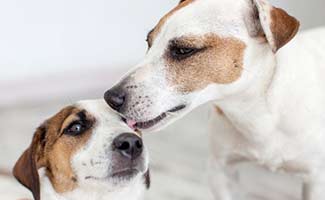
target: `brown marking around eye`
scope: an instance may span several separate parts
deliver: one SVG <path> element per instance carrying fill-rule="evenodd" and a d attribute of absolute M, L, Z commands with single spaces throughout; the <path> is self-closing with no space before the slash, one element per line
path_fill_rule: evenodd
<path fill-rule="evenodd" d="M 154 40 L 158 34 L 161 30 L 163 26 L 166 22 L 174 13 L 183 8 L 187 6 L 196 0 L 184 0 L 186 1 L 181 1 L 180 4 L 179 4 L 162 18 L 152 31 L 150 31 L 147 37 L 147 39 L 149 47 L 151 47 Z"/>
<path fill-rule="evenodd" d="M 166 52 L 165 57 L 167 75 L 167 81 L 171 87 L 176 87 L 177 91 L 184 93 L 187 93 L 199 90 L 204 88 L 210 84 L 214 83 L 221 84 L 229 84 L 239 79 L 242 73 L 243 69 L 244 52 L 246 47 L 245 43 L 238 39 L 231 37 L 223 38 L 213 34 L 207 34 L 200 37 L 190 37 L 182 38 L 179 40 L 188 41 L 193 41 L 190 43 L 203 44 L 207 47 L 205 50 L 197 53 L 190 57 L 183 60 L 174 60 L 169 55 L 169 51 Z"/>
<path fill-rule="evenodd" d="M 47 125 L 48 129 L 46 137 L 47 141 L 44 152 L 44 157 L 46 161 L 47 174 L 56 192 L 61 193 L 71 191 L 77 187 L 78 181 L 74 172 L 71 166 L 71 160 L 74 154 L 86 144 L 90 137 L 93 129 L 90 129 L 78 136 L 71 136 L 63 134 L 63 130 L 72 122 L 78 119 L 78 113 L 82 111 L 80 108 L 70 107 L 70 113 L 67 115 L 63 115 L 61 112 L 52 118 L 47 121 Z M 87 115 L 87 120 L 96 121 L 92 117 Z"/>

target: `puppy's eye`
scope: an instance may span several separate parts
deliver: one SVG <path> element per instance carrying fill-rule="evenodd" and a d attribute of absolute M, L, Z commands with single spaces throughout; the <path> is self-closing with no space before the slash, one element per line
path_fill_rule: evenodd
<path fill-rule="evenodd" d="M 192 48 L 188 47 L 183 47 L 173 46 L 171 47 L 170 48 L 170 54 L 173 59 L 178 60 L 182 60 L 187 58 L 195 54 L 201 50 L 203 49 Z"/>
<path fill-rule="evenodd" d="M 84 132 L 86 128 L 82 123 L 78 122 L 76 122 L 72 123 L 65 131 L 65 134 L 75 136 L 79 135 Z"/>

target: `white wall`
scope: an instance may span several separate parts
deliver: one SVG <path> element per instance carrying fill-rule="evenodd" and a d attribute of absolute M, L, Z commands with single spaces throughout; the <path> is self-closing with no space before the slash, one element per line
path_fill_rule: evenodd
<path fill-rule="evenodd" d="M 124 65 L 129 66 L 141 58 L 145 52 L 146 47 L 145 40 L 146 33 L 150 30 L 162 15 L 172 7 L 177 4 L 178 0 L 126 0 L 122 1 L 116 0 L 34 0 L 0 0 L 0 70 L 0 80 L 15 80 L 25 78 L 31 75 L 36 76 L 55 72 L 55 73 L 82 67 L 96 67 L 100 66 L 111 67 Z M 325 0 L 271 0 L 277 5 L 286 7 L 292 13 L 300 18 L 304 27 L 311 27 L 317 25 L 324 24 L 325 14 L 323 10 L 325 6 Z"/>
<path fill-rule="evenodd" d="M 33 74 L 42 74 L 46 72 L 59 72 L 69 68 L 105 66 L 110 66 L 133 63 L 141 58 L 145 52 L 146 47 L 145 38 L 146 34 L 153 26 L 162 14 L 168 10 L 177 2 L 172 0 L 162 0 L 158 1 L 140 0 L 116 1 L 108 0 L 21 0 L 0 0 L 0 67 L 1 71 L 0 76 L 0 80 L 13 79 L 18 79 L 24 76 Z"/>
<path fill-rule="evenodd" d="M 325 0 L 270 0 L 273 4 L 284 8 L 291 14 L 298 18 L 301 22 L 302 28 L 307 29 L 305 28 L 310 28 L 318 26 L 325 25 L 325 11 L 324 13 L 325 5 Z"/>

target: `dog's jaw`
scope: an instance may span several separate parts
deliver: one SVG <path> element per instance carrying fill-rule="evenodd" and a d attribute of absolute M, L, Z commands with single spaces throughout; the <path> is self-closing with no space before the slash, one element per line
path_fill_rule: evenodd
<path fill-rule="evenodd" d="M 131 119 L 126 118 L 125 121 L 130 128 L 134 130 L 145 130 L 151 132 L 149 131 L 157 130 L 161 129 L 164 124 L 163 122 L 166 121 L 171 121 L 173 120 L 168 118 L 171 118 L 177 115 L 185 110 L 186 110 L 186 105 L 179 105 L 174 108 L 167 111 L 152 119 L 145 121 L 138 121 Z M 154 127 L 158 124 L 158 128 Z"/>
<path fill-rule="evenodd" d="M 143 200 L 143 195 L 147 187 L 142 183 L 144 182 L 143 177 L 138 177 L 131 183 L 129 187 L 123 187 L 117 188 L 113 191 L 109 191 L 105 186 L 99 184 L 97 188 L 82 188 L 80 187 L 72 191 L 62 194 L 58 194 L 53 187 L 50 181 L 45 174 L 43 169 L 39 170 L 41 181 L 41 199 L 48 200 L 95 200 L 93 199 L 100 200 L 107 200 L 105 199 L 114 200 Z"/>

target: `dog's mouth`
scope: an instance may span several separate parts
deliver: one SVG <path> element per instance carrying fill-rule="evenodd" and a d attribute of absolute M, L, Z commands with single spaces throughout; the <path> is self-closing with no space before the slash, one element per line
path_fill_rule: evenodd
<path fill-rule="evenodd" d="M 110 176 L 113 178 L 119 178 L 130 179 L 137 175 L 137 174 L 141 172 L 137 169 L 133 168 L 128 168 L 130 169 L 126 169 L 115 172 Z"/>
<path fill-rule="evenodd" d="M 173 113 L 175 113 L 186 108 L 186 105 L 179 105 L 165 112 L 164 112 L 158 116 L 150 120 L 141 122 L 137 122 L 136 120 L 123 118 L 123 120 L 128 126 L 134 130 L 141 129 L 148 129 L 154 126 L 160 122 L 168 116 L 168 114 Z"/>
<path fill-rule="evenodd" d="M 118 178 L 116 179 L 124 179 L 129 180 L 136 176 L 136 175 L 140 173 L 140 171 L 138 169 L 134 168 L 129 168 L 125 169 L 114 172 L 108 176 L 101 178 L 92 176 L 88 176 L 84 178 L 87 179 L 102 180 L 106 181 L 107 180 Z"/>

